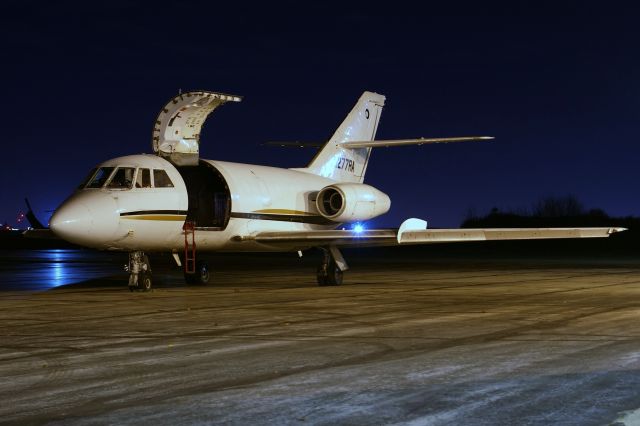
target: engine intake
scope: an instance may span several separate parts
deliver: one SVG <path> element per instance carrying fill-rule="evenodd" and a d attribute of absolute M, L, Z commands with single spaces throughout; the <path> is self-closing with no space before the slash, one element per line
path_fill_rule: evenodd
<path fill-rule="evenodd" d="M 317 194 L 316 201 L 316 207 L 322 216 L 334 222 L 356 222 L 370 219 L 386 213 L 390 207 L 390 200 L 388 196 L 375 188 L 366 184 L 350 183 L 340 183 L 325 187 Z"/>

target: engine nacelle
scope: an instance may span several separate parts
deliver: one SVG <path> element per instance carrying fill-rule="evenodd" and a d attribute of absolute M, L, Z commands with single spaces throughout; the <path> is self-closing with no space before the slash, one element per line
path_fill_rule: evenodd
<path fill-rule="evenodd" d="M 365 184 L 351 183 L 338 183 L 324 188 L 317 194 L 316 203 L 316 207 L 322 216 L 334 222 L 354 222 L 366 220 L 376 217 L 385 213 L 390 209 L 390 199 L 386 194 L 371 186 Z"/>

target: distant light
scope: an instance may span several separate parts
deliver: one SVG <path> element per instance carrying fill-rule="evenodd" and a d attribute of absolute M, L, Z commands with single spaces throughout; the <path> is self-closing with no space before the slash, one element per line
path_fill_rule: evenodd
<path fill-rule="evenodd" d="M 356 223 L 352 228 L 353 231 L 357 234 L 359 234 L 365 231 L 365 227 L 364 225 L 360 223 Z"/>

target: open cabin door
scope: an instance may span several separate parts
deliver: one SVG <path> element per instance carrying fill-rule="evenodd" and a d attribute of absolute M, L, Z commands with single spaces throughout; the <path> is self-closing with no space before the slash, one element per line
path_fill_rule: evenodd
<path fill-rule="evenodd" d="M 183 179 L 187 188 L 188 198 L 188 207 L 187 220 L 195 224 L 196 229 L 213 230 L 224 230 L 229 222 L 231 210 L 231 195 L 227 182 L 220 172 L 212 165 L 205 161 L 201 161 L 197 167 L 189 166 L 176 167 Z"/>
<path fill-rule="evenodd" d="M 177 166 L 197 166 L 199 158 L 199 139 L 202 126 L 210 113 L 219 106 L 229 101 L 238 102 L 243 99 L 239 96 L 203 91 L 193 91 L 179 94 L 168 102 L 159 113 L 153 128 L 152 143 L 154 152 Z"/>

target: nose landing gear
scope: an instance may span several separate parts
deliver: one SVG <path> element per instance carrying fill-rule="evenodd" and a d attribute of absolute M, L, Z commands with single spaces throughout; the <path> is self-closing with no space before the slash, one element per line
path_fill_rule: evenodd
<path fill-rule="evenodd" d="M 129 261 L 128 265 L 125 265 L 125 270 L 129 272 L 129 280 L 128 285 L 130 291 L 138 290 L 143 291 L 150 291 L 152 287 L 152 273 L 148 256 L 141 251 L 137 251 L 129 253 Z"/>

